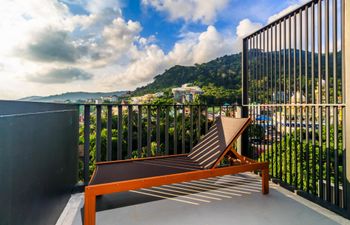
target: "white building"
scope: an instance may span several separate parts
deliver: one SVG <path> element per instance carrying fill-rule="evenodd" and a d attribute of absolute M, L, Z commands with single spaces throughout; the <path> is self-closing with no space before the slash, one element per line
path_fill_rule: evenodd
<path fill-rule="evenodd" d="M 195 96 L 203 94 L 203 92 L 201 88 L 197 86 L 190 86 L 190 84 L 184 84 L 180 87 L 171 89 L 174 96 L 174 100 L 179 103 L 193 102 Z"/>

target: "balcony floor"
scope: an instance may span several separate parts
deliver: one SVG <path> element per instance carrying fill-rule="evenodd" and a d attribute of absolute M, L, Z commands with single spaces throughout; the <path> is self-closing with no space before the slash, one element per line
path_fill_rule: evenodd
<path fill-rule="evenodd" d="M 262 195 L 260 177 L 248 173 L 237 175 L 220 177 L 216 180 L 210 179 L 148 189 L 108 195 L 98 198 L 97 205 L 97 225 L 121 224 L 126 225 L 139 225 L 188 224 L 195 225 L 218 224 L 275 225 L 286 224 L 297 225 L 295 224 L 308 225 L 316 224 L 321 225 L 350 224 L 350 221 L 343 218 L 282 188 L 270 182 L 270 195 Z M 70 200 L 56 225 L 82 225 L 82 218 L 83 194 L 75 194 Z M 184 195 L 179 192 L 188 192 L 194 189 L 198 189 L 196 193 Z M 216 188 L 208 191 L 208 187 Z M 214 183 L 221 186 L 213 187 Z"/>

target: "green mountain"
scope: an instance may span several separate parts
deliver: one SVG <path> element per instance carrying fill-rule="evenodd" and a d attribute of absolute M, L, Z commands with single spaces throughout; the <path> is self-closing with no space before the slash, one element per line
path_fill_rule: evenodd
<path fill-rule="evenodd" d="M 101 97 L 112 96 L 114 95 L 119 96 L 126 94 L 126 91 L 118 91 L 114 92 L 69 92 L 55 95 L 45 96 L 32 96 L 19 99 L 19 101 L 24 101 L 45 102 L 61 102 L 68 101 L 75 102 L 80 100 L 84 101 L 88 99 L 96 99 Z"/>
<path fill-rule="evenodd" d="M 240 92 L 241 88 L 241 54 L 234 54 L 232 55 L 227 55 L 202 64 L 196 64 L 193 66 L 182 66 L 176 65 L 167 70 L 162 74 L 155 76 L 153 82 L 145 86 L 136 89 L 132 94 L 133 96 L 137 96 L 149 93 L 154 93 L 160 91 L 166 91 L 174 87 L 178 87 L 186 83 L 192 83 L 201 87 L 205 93 L 202 97 L 206 103 L 210 104 L 222 102 L 227 102 L 231 103 L 240 101 L 241 96 Z"/>
<path fill-rule="evenodd" d="M 171 96 L 171 88 L 178 87 L 186 83 L 192 83 L 199 86 L 203 89 L 204 93 L 200 98 L 200 102 L 208 104 L 216 104 L 240 102 L 241 98 L 241 54 L 235 54 L 231 55 L 227 55 L 205 63 L 192 66 L 182 66 L 176 65 L 167 70 L 162 74 L 155 76 L 153 82 L 145 86 L 136 89 L 131 95 L 137 96 L 160 91 L 165 91 L 169 99 Z M 311 73 L 311 61 L 312 53 L 298 50 L 295 53 L 297 63 L 296 68 L 297 74 L 299 74 L 299 61 L 301 58 L 302 73 L 305 73 L 306 53 L 308 56 L 308 73 Z M 341 50 L 336 54 L 337 62 L 337 71 L 338 95 L 341 96 L 341 76 L 342 72 L 341 57 Z M 329 53 L 329 58 L 330 94 L 333 95 L 333 88 L 332 86 L 334 78 L 333 71 L 333 53 Z M 266 85 L 269 82 L 275 82 L 279 85 L 279 80 L 275 81 L 270 76 L 264 76 L 265 82 L 249 82 L 256 88 L 262 89 L 262 85 Z M 257 67 L 262 68 L 261 60 L 253 60 L 256 56 L 261 57 L 261 50 L 250 50 L 251 58 Z M 322 63 L 321 68 L 322 79 L 326 79 L 324 74 L 326 74 L 325 58 L 325 54 L 322 54 L 321 59 Z M 315 83 L 317 83 L 318 65 L 318 56 L 316 52 L 314 56 L 315 62 Z M 268 60 L 272 61 L 271 57 L 278 57 L 279 52 L 272 52 L 267 55 L 265 54 L 265 59 L 264 64 Z M 288 73 L 293 74 L 294 49 L 293 48 L 290 52 L 291 71 Z M 261 93 L 260 99 L 269 98 L 268 93 Z M 301 82 L 302 89 L 304 89 L 306 84 L 304 78 Z M 309 74 L 309 81 L 308 85 L 311 85 L 311 75 Z M 275 70 L 269 67 L 269 71 Z M 283 61 L 283 51 L 281 55 Z"/>

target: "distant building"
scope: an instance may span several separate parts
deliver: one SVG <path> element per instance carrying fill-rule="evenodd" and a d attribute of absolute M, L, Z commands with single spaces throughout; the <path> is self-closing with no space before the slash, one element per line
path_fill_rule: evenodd
<path fill-rule="evenodd" d="M 189 103 L 194 101 L 195 96 L 204 94 L 201 88 L 197 86 L 190 86 L 190 84 L 185 84 L 180 87 L 176 88 L 173 88 L 172 91 L 174 98 L 175 102 L 183 104 L 184 103 L 188 102 Z"/>
<path fill-rule="evenodd" d="M 99 104 L 103 103 L 102 99 L 95 99 L 95 104 Z"/>
<path fill-rule="evenodd" d="M 86 103 L 95 103 L 95 99 L 90 98 L 92 99 L 88 99 L 87 98 Z"/>
<path fill-rule="evenodd" d="M 164 96 L 164 92 L 158 92 L 153 95 L 158 98 Z"/>
<path fill-rule="evenodd" d="M 132 104 L 142 104 L 149 103 L 155 99 L 156 98 L 157 98 L 156 94 L 147 94 L 142 96 L 132 97 L 131 100 Z"/>
<path fill-rule="evenodd" d="M 112 103 L 113 102 L 117 102 L 119 99 L 120 98 L 116 95 L 112 95 L 111 98 Z"/>
<path fill-rule="evenodd" d="M 120 98 L 116 95 L 111 95 L 113 96 L 103 96 L 99 99 L 97 100 L 102 100 L 100 101 L 110 103 L 114 102 L 114 103 L 118 101 L 119 99 Z"/>

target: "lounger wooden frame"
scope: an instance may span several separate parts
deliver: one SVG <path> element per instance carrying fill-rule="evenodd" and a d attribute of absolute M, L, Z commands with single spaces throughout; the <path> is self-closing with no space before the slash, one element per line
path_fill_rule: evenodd
<path fill-rule="evenodd" d="M 99 184 L 89 185 L 85 187 L 84 225 L 95 225 L 96 221 L 96 196 L 113 193 L 152 187 L 188 181 L 208 178 L 218 176 L 253 171 L 261 171 L 262 181 L 262 194 L 268 194 L 269 190 L 269 167 L 268 162 L 258 162 L 238 154 L 232 147 L 232 143 L 238 139 L 234 138 L 224 151 L 224 155 L 233 155 L 240 161 L 240 165 L 236 165 L 224 167 L 217 167 L 219 160 L 216 162 L 214 167 L 210 169 L 198 170 L 180 173 L 142 178 L 122 181 Z M 186 156 L 188 154 L 182 154 L 180 155 L 174 155 L 153 157 L 145 158 L 124 160 L 104 162 L 96 163 L 99 164 L 120 163 L 133 161 L 137 161 L 167 158 L 182 156 Z M 237 137 L 245 130 L 242 129 Z M 222 156 L 220 160 L 224 157 Z"/>

